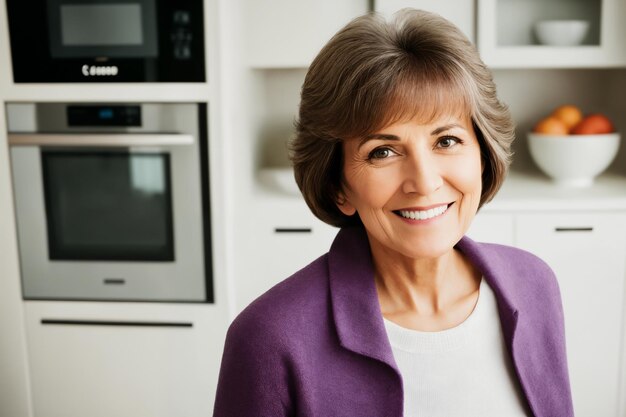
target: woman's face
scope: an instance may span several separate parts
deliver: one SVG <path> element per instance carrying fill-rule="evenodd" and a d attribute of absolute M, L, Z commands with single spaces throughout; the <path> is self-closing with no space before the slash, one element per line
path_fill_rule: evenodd
<path fill-rule="evenodd" d="M 396 123 L 362 139 L 347 140 L 343 143 L 345 184 L 338 206 L 345 215 L 358 213 L 368 233 L 371 244 L 383 247 L 415 259 L 438 257 L 450 251 L 465 233 L 477 211 L 480 201 L 482 184 L 481 180 L 482 168 L 480 146 L 473 129 L 470 117 L 450 116 L 445 115 L 425 124 L 417 120 Z"/>

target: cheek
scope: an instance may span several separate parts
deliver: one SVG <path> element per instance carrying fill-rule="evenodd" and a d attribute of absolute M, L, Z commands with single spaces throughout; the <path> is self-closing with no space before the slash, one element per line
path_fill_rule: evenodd
<path fill-rule="evenodd" d="M 346 195 L 350 201 L 359 211 L 363 212 L 369 209 L 375 209 L 383 207 L 389 200 L 396 190 L 396 175 L 395 170 L 382 168 L 355 170 L 350 172 L 346 172 L 346 178 L 350 187 L 346 191 Z"/>
<path fill-rule="evenodd" d="M 482 189 L 482 164 L 480 155 L 475 156 L 460 158 L 451 166 L 451 170 L 455 188 L 467 197 L 474 199 L 475 198 L 479 200 Z"/>

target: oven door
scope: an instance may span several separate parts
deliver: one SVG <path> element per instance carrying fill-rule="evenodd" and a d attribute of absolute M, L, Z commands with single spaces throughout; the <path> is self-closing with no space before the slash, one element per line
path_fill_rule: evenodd
<path fill-rule="evenodd" d="M 10 140 L 24 299 L 132 300 L 173 301 L 206 301 L 206 286 L 203 240 L 200 163 L 197 144 L 192 135 L 135 134 L 10 134 Z"/>

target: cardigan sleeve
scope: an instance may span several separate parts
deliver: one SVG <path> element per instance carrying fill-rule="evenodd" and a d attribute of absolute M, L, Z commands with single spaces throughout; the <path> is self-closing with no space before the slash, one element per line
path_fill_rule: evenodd
<path fill-rule="evenodd" d="M 288 416 L 292 414 L 290 405 L 287 368 L 281 354 L 280 343 L 281 337 L 269 328 L 263 326 L 261 320 L 255 320 L 254 315 L 245 315 L 241 314 L 233 323 L 228 330 L 221 365 L 214 407 L 214 417 L 277 417 Z"/>

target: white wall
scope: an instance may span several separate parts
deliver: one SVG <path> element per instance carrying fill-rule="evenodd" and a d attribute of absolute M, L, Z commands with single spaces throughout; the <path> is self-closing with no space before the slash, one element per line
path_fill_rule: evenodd
<path fill-rule="evenodd" d="M 24 320 L 19 274 L 14 208 L 11 189 L 5 115 L 3 101 L 0 100 L 0 175 L 0 417 L 30 417 L 32 413 L 30 404 Z M 6 20 L 6 8 L 4 2 L 0 6 L 0 58 L 2 79 L 6 80 L 10 73 L 9 69 L 10 55 L 8 44 L 8 32 Z M 5 82 L 0 81 L 0 96 L 6 91 Z"/>
<path fill-rule="evenodd" d="M 4 112 L 0 113 L 0 164 L 0 416 L 15 417 L 26 417 L 31 416 L 26 351 L 26 346 L 22 300 L 19 276 L 16 234 L 14 218 L 14 211 L 9 172 L 8 149 L 6 141 Z"/>

